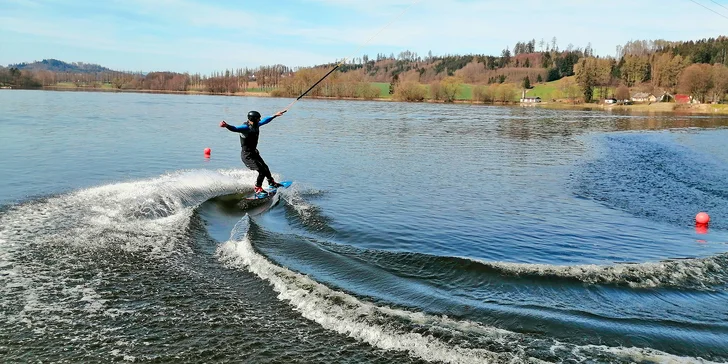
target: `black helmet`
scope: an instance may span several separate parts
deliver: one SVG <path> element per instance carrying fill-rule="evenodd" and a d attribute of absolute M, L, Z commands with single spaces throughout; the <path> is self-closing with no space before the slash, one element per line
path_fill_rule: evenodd
<path fill-rule="evenodd" d="M 253 121 L 259 121 L 261 117 L 261 115 L 259 112 L 255 111 L 250 111 L 247 115 L 248 120 Z"/>

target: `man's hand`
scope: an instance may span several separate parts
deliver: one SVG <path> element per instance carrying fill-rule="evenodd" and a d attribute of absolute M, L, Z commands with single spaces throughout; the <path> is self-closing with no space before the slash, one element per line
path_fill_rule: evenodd
<path fill-rule="evenodd" d="M 220 122 L 219 126 L 222 127 L 227 127 L 228 124 L 224 121 L 224 120 Z"/>
<path fill-rule="evenodd" d="M 284 110 L 280 111 L 275 114 L 273 115 L 277 117 L 278 117 L 285 113 L 286 111 L 287 113 L 287 110 Z"/>

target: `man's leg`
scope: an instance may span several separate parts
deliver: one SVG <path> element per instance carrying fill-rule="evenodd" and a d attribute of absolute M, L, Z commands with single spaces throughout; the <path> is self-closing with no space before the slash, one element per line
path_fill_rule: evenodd
<path fill-rule="evenodd" d="M 259 170 L 259 173 L 257 177 L 255 187 L 261 187 L 262 185 L 263 179 L 264 181 L 265 176 L 262 171 Z"/>
<path fill-rule="evenodd" d="M 256 186 L 262 186 L 263 179 L 267 179 L 270 185 L 274 185 L 275 182 L 267 165 L 259 154 L 257 154 L 256 162 L 256 166 L 259 173 L 258 178 L 256 182 Z"/>
<path fill-rule="evenodd" d="M 261 159 L 257 152 L 249 152 L 241 151 L 241 158 L 243 162 L 249 169 L 254 171 L 258 171 L 258 174 L 254 188 L 255 193 L 265 192 L 261 188 L 263 180 L 266 176 L 265 171 L 261 167 Z M 263 162 L 263 166 L 267 167 Z"/>

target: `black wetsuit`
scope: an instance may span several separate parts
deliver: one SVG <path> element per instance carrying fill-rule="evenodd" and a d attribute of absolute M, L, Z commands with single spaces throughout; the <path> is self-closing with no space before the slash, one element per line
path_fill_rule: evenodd
<path fill-rule="evenodd" d="M 256 186 L 259 187 L 262 185 L 263 179 L 267 178 L 269 184 L 274 184 L 275 182 L 267 165 L 261 157 L 257 148 L 260 130 L 260 126 L 267 124 L 275 117 L 270 116 L 263 119 L 256 124 L 251 125 L 247 123 L 237 127 L 230 125 L 226 125 L 226 128 L 231 131 L 240 133 L 241 153 L 241 158 L 244 164 L 250 169 L 259 172 L 256 182 Z"/>

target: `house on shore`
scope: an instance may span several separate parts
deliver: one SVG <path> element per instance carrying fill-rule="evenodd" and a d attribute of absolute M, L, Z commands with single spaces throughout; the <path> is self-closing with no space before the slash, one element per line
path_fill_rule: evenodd
<path fill-rule="evenodd" d="M 632 95 L 631 100 L 634 102 L 655 102 L 659 99 L 653 95 L 654 94 L 643 92 L 639 92 Z"/>

